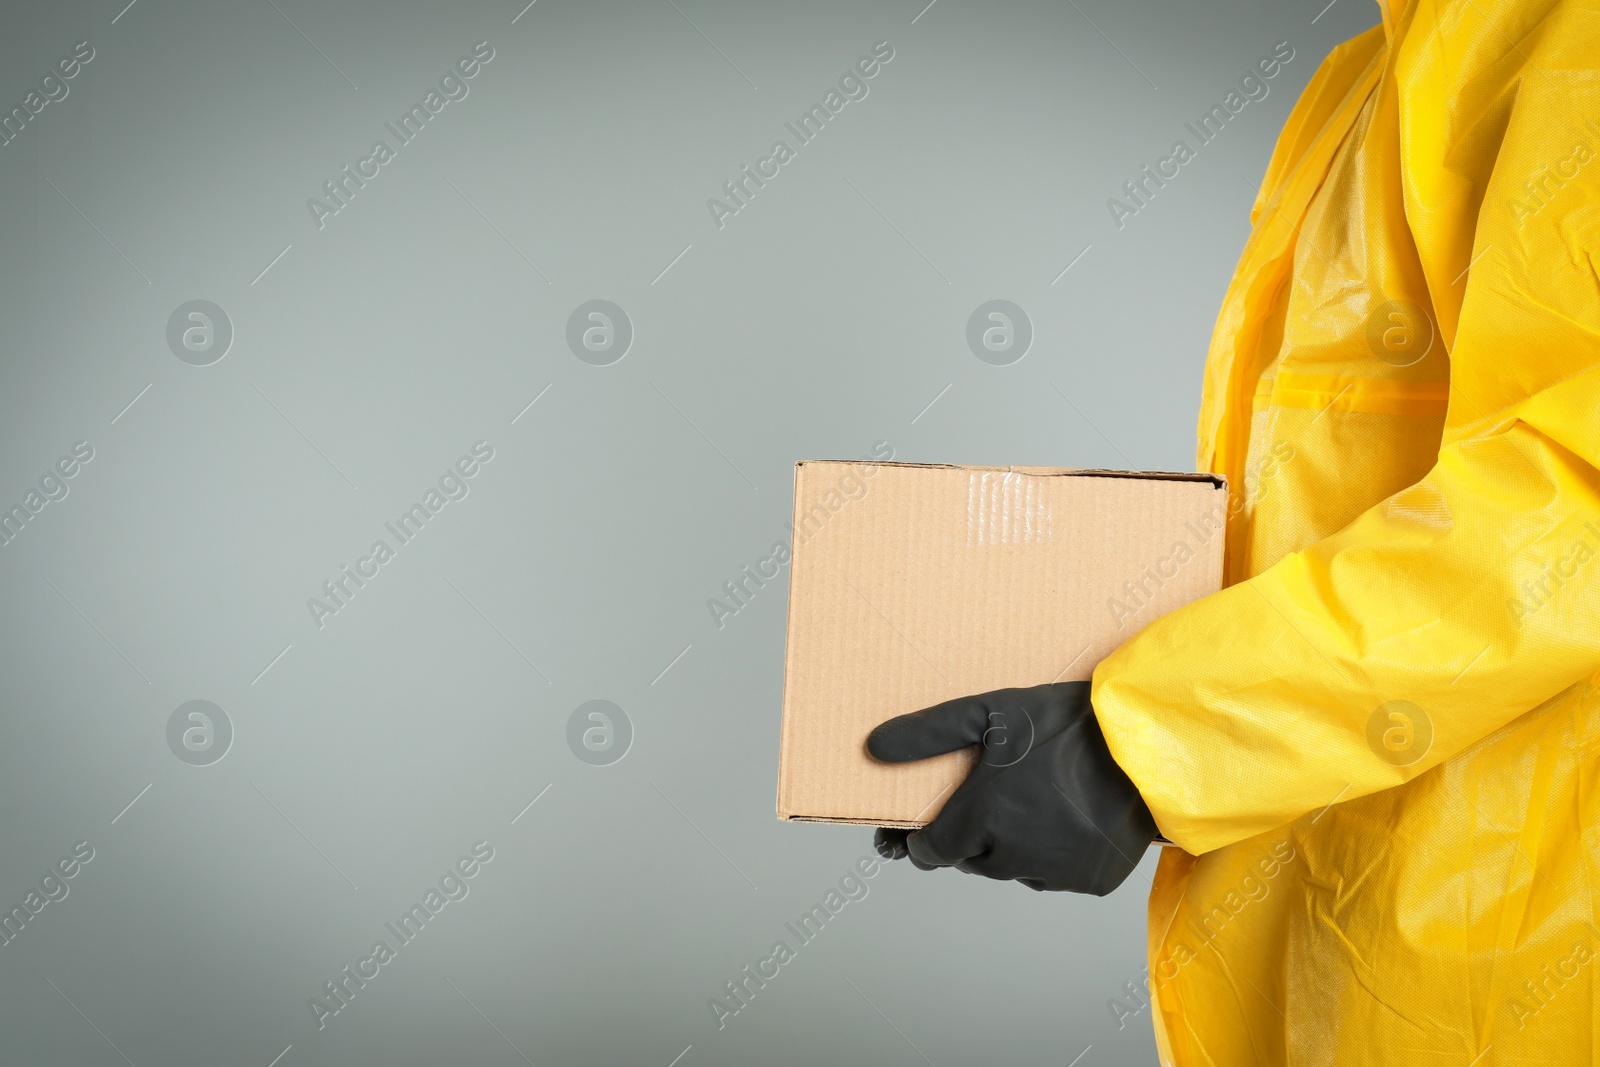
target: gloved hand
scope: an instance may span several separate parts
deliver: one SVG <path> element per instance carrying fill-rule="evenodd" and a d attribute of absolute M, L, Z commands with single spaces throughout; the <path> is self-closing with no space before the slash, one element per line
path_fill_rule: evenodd
<path fill-rule="evenodd" d="M 868 737 L 870 755 L 887 763 L 920 760 L 980 743 L 980 760 L 931 824 L 918 831 L 879 827 L 874 838 L 878 852 L 889 860 L 907 856 L 919 869 L 947 866 L 997 879 L 1013 879 L 1036 890 L 1068 890 L 1105 896 L 1127 878 L 1159 831 L 1134 784 L 1112 758 L 1090 703 L 1090 683 L 1082 681 L 998 691 L 949 701 L 881 723 Z"/>

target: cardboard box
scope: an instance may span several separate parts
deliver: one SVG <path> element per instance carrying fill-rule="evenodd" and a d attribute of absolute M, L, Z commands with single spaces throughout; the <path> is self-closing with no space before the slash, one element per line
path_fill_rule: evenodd
<path fill-rule="evenodd" d="M 1228 493 L 1224 481 L 1211 475 L 1024 467 L 971 467 L 923 464 L 811 461 L 796 465 L 794 522 L 777 809 L 781 819 L 912 827 L 929 823 L 976 759 L 977 747 L 916 763 L 889 765 L 874 761 L 865 750 L 866 736 L 880 721 L 955 697 L 1004 688 L 1090 678 L 1097 662 L 1157 616 L 1220 588 Z"/>

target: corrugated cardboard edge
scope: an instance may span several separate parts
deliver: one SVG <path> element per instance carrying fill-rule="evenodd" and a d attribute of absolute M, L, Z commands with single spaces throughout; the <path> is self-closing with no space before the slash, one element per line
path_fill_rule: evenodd
<path fill-rule="evenodd" d="M 794 622 L 795 598 L 793 594 L 794 552 L 794 539 L 791 535 L 789 575 L 790 586 L 786 611 L 784 673 L 783 691 L 780 700 L 780 736 L 779 773 L 777 785 L 776 807 L 778 818 L 788 821 L 803 821 L 787 809 L 785 799 L 787 761 L 783 757 L 789 746 L 790 717 L 783 714 L 791 687 L 791 659 L 788 653 Z M 847 461 L 800 461 L 795 464 L 790 530 L 792 535 L 800 522 L 799 503 L 799 480 L 801 469 L 807 462 L 851 462 Z"/>
<path fill-rule="evenodd" d="M 1143 480 L 1170 480 L 1208 483 L 1219 490 L 1227 484 L 1223 477 L 1205 472 L 1135 471 L 1098 468 L 1064 468 L 1047 466 L 958 464 L 894 461 L 887 460 L 868 462 L 860 460 L 806 460 L 795 463 L 797 480 L 800 467 L 812 464 L 845 464 L 855 466 L 876 466 L 933 469 L 950 469 L 1020 473 L 1038 476 L 1100 477 L 1129 478 Z"/>
<path fill-rule="evenodd" d="M 887 466 L 932 469 L 956 469 L 1021 473 L 1042 476 L 1097 477 L 1207 482 L 1215 489 L 1226 491 L 1226 478 L 1203 472 L 1131 471 L 1094 468 L 1062 468 L 1038 466 L 1000 466 L 891 461 L 833 460 L 802 460 L 795 463 L 791 531 L 799 527 L 800 520 L 798 486 L 801 468 L 809 464 L 840 464 L 854 466 Z M 783 715 L 791 685 L 791 665 L 788 648 L 794 622 L 793 567 L 794 546 L 791 539 L 790 585 L 785 627 L 785 652 L 783 692 L 780 698 L 780 738 L 779 771 L 776 792 L 776 814 L 782 821 L 920 829 L 923 823 L 867 820 L 799 815 L 785 809 L 785 762 L 783 755 L 789 744 L 789 718 Z M 1163 839 L 1157 839 L 1162 844 L 1171 844 Z"/>

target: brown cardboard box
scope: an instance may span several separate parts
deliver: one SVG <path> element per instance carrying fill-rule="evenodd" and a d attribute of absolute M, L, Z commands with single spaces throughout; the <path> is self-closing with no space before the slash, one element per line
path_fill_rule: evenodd
<path fill-rule="evenodd" d="M 976 758 L 976 748 L 912 764 L 882 765 L 866 754 L 865 737 L 881 720 L 962 695 L 1089 677 L 1099 660 L 1157 616 L 1220 588 L 1227 496 L 1223 480 L 1209 475 L 1022 467 L 1003 468 L 897 463 L 810 461 L 796 465 L 794 525 L 777 810 L 781 819 L 914 827 L 929 823 Z"/>

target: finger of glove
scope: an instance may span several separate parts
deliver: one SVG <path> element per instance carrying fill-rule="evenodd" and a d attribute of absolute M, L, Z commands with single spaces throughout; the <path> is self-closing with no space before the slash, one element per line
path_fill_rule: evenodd
<path fill-rule="evenodd" d="M 906 841 L 908 853 L 913 863 L 924 868 L 957 865 L 989 851 L 990 841 L 981 817 L 982 800 L 974 788 L 974 779 L 970 777 L 953 795 L 935 820 L 923 829 L 909 835 Z"/>
<path fill-rule="evenodd" d="M 1032 869 L 1031 855 L 1026 848 L 1019 850 L 1017 841 L 1005 842 L 992 833 L 984 833 L 980 838 L 984 851 L 974 853 L 955 865 L 959 871 L 996 880 L 1018 880 L 1038 873 Z"/>
<path fill-rule="evenodd" d="M 878 827 L 874 835 L 874 849 L 884 860 L 895 860 L 905 858 L 908 854 L 906 840 L 910 831 L 902 828 Z"/>
<path fill-rule="evenodd" d="M 981 743 L 989 723 L 988 693 L 950 700 L 919 711 L 896 717 L 879 724 L 867 738 L 867 750 L 876 759 L 886 762 L 903 762 L 925 759 Z"/>
<path fill-rule="evenodd" d="M 980 855 L 988 850 L 988 841 L 981 831 L 961 827 L 951 830 L 934 824 L 909 836 L 906 843 L 908 855 L 914 864 L 924 869 L 963 865 L 972 857 Z"/>

